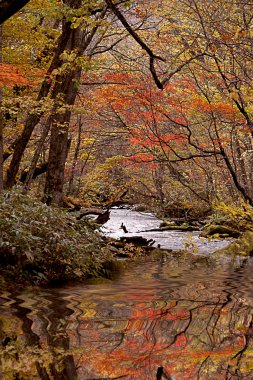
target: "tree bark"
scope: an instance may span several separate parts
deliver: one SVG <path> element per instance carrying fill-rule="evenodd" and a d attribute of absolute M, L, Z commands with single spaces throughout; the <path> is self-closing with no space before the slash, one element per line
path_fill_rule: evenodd
<path fill-rule="evenodd" d="M 68 149 L 68 132 L 71 113 L 69 106 L 74 104 L 78 90 L 77 82 L 79 84 L 82 68 L 74 64 L 72 69 L 68 71 L 63 79 L 60 75 L 56 80 L 56 84 L 53 93 L 54 98 L 59 98 L 66 108 L 64 112 L 57 111 L 57 106 L 55 112 L 52 116 L 52 121 L 50 142 L 47 177 L 46 175 L 45 191 L 44 189 L 47 204 L 60 204 L 62 200 L 63 195 L 64 175 L 65 165 Z M 84 42 L 84 36 L 85 32 L 80 27 L 76 29 L 72 29 L 67 48 L 70 50 L 78 49 L 78 55 L 81 55 L 85 49 Z"/>
<path fill-rule="evenodd" d="M 36 171 L 36 167 L 44 145 L 46 138 L 48 135 L 50 130 L 51 122 L 51 118 L 49 117 L 46 122 L 43 128 L 41 136 L 37 144 L 31 163 L 25 179 L 23 189 L 24 191 L 28 190 L 31 182 L 34 177 L 35 171 Z"/>
<path fill-rule="evenodd" d="M 32 179 L 34 179 L 41 175 L 42 174 L 46 173 L 46 172 L 48 168 L 48 162 L 44 162 L 35 167 L 34 171 L 33 169 L 33 174 Z M 24 169 L 19 178 L 19 181 L 22 183 L 26 183 L 26 180 L 29 173 L 26 169 Z"/>
<path fill-rule="evenodd" d="M 73 195 L 74 187 L 74 183 L 75 169 L 77 164 L 78 158 L 81 142 L 82 124 L 82 120 L 80 116 L 78 119 L 78 133 L 74 156 L 71 168 L 71 170 L 68 187 L 68 193 L 69 195 Z"/>
<path fill-rule="evenodd" d="M 240 193 L 243 197 L 246 202 L 248 202 L 253 208 L 253 200 L 249 194 L 248 194 L 246 189 L 240 183 L 236 173 L 223 147 L 220 147 L 221 150 L 221 154 L 223 158 L 229 172 L 233 180 L 235 186 Z"/>
<path fill-rule="evenodd" d="M 68 149 L 68 132 L 71 115 L 70 106 L 74 104 L 78 91 L 78 84 L 80 80 L 82 69 L 76 62 L 76 60 L 71 69 L 65 76 L 64 78 L 56 78 L 55 94 L 55 98 L 59 98 L 66 108 L 64 113 L 57 112 L 53 115 L 51 131 L 50 146 L 49 153 L 48 168 L 44 192 L 47 204 L 62 204 L 64 181 L 64 172 Z M 99 25 L 95 25 L 90 31 L 85 30 L 84 31 L 80 25 L 77 29 L 72 29 L 67 48 L 70 51 L 77 51 L 77 58 L 83 55 L 85 51 L 88 47 L 97 31 Z M 99 17 L 101 20 L 105 16 L 107 8 L 105 7 L 101 12 Z"/>
<path fill-rule="evenodd" d="M 42 116 L 43 116 L 43 112 L 38 112 L 29 114 L 26 120 L 24 128 L 21 135 L 16 140 L 12 145 L 14 150 L 11 162 L 6 174 L 5 185 L 6 188 L 10 188 L 15 185 L 18 172 L 23 155 L 34 129 L 39 122 Z M 51 64 L 47 72 L 44 80 L 41 86 L 39 93 L 37 97 L 37 101 L 39 102 L 48 95 L 52 84 L 50 80 L 50 75 L 52 74 L 53 70 L 59 68 L 62 63 L 62 61 L 60 57 L 66 48 L 69 39 L 72 34 L 73 30 L 70 22 L 63 22 L 63 28 L 62 33 L 58 41 L 58 46 Z"/>

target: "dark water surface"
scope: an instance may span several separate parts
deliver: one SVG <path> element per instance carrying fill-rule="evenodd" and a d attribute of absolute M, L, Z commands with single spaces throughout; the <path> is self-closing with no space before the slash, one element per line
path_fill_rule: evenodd
<path fill-rule="evenodd" d="M 159 379 L 188 380 L 253 379 L 253 259 L 230 259 L 222 257 L 215 258 L 210 255 L 168 254 L 158 259 L 150 257 L 131 264 L 117 279 L 98 284 L 86 284 L 50 289 L 29 289 L 22 292 L 5 292 L 0 295 L 0 352 L 1 358 L 0 379 L 6 380 L 15 379 L 70 380 L 115 379 L 154 380 Z M 163 372 L 163 378 L 158 374 Z"/>

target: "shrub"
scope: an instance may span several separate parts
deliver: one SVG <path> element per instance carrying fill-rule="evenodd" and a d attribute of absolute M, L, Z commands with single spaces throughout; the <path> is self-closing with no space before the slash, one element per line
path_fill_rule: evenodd
<path fill-rule="evenodd" d="M 63 280 L 82 279 L 90 275 L 98 275 L 103 267 L 103 263 L 111 259 L 110 252 L 101 235 L 94 230 L 94 225 L 87 221 L 76 221 L 76 219 L 58 208 L 50 207 L 16 190 L 3 194 L 0 198 L 0 266 L 4 275 L 19 282 L 36 283 L 45 283 Z"/>

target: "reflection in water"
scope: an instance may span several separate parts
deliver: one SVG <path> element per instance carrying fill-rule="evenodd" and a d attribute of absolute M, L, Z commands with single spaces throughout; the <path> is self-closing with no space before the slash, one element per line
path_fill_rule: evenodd
<path fill-rule="evenodd" d="M 1 375 L 1 379 L 73 379 L 141 379 L 150 380 L 170 378 L 174 380 L 239 379 L 253 379 L 253 333 L 252 310 L 253 301 L 252 292 L 252 259 L 235 263 L 221 258 L 216 260 L 203 257 L 190 257 L 169 255 L 158 261 L 150 259 L 145 262 L 135 263 L 118 281 L 97 285 L 86 285 L 39 291 L 32 290 L 17 294 L 4 293 L 0 299 Z"/>

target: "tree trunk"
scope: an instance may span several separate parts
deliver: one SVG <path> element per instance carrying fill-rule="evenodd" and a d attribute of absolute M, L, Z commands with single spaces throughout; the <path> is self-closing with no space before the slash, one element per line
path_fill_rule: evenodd
<path fill-rule="evenodd" d="M 68 186 L 68 193 L 69 195 L 73 195 L 74 187 L 74 182 L 75 170 L 78 158 L 81 142 L 82 124 L 82 120 L 80 116 L 78 119 L 78 133 L 74 156 L 71 168 L 71 171 Z"/>
<path fill-rule="evenodd" d="M 40 139 L 37 144 L 32 160 L 30 166 L 29 170 L 25 179 L 23 189 L 24 191 L 28 190 L 31 182 L 34 177 L 34 175 L 39 158 L 46 138 L 48 135 L 50 129 L 51 123 L 51 118 L 49 117 L 44 125 L 42 133 Z"/>
<path fill-rule="evenodd" d="M 44 113 L 42 112 L 39 113 L 33 113 L 29 114 L 26 120 L 24 128 L 21 135 L 16 140 L 12 145 L 14 148 L 12 159 L 9 167 L 7 171 L 5 182 L 5 187 L 10 188 L 16 183 L 16 178 L 23 155 L 34 129 L 39 122 Z M 50 75 L 52 74 L 53 70 L 59 68 L 62 63 L 63 63 L 60 57 L 66 48 L 68 42 L 72 35 L 73 30 L 70 22 L 63 22 L 63 28 L 62 33 L 58 41 L 58 46 L 55 53 L 54 57 L 43 82 L 40 89 L 37 99 L 38 102 L 47 96 L 50 90 L 52 84 L 49 79 Z M 8 159 L 8 156 L 4 157 Z"/>
<path fill-rule="evenodd" d="M 68 150 L 68 128 L 70 120 L 71 114 L 70 112 L 66 112 L 65 114 L 55 117 L 51 129 L 50 147 L 49 151 L 48 168 L 44 192 L 46 197 L 46 203 L 49 204 L 53 203 L 56 204 L 61 204 L 63 194 L 64 176 L 65 164 L 67 156 Z"/>
<path fill-rule="evenodd" d="M 64 169 L 67 153 L 68 131 L 68 126 L 71 114 L 67 107 L 64 113 L 53 112 L 52 117 L 52 129 L 50 143 L 49 162 L 45 188 L 45 194 L 55 203 L 60 202 L 62 192 L 64 176 Z M 64 22 L 62 35 L 59 40 L 57 51 L 52 62 L 42 86 L 37 100 L 41 100 L 48 95 L 51 86 L 48 82 L 48 78 L 52 71 L 60 67 L 63 62 L 60 57 L 64 50 L 72 51 L 76 50 L 76 58 L 80 57 L 84 52 L 91 42 L 99 26 L 95 25 L 90 31 L 81 28 L 80 26 L 76 29 L 72 28 L 70 22 Z M 57 75 L 55 79 L 55 84 L 50 97 L 55 100 L 55 108 L 59 99 L 63 105 L 68 106 L 73 105 L 78 91 L 78 84 L 81 73 L 81 69 L 78 64 L 76 59 L 70 69 L 62 75 Z M 30 114 L 28 118 L 22 134 L 17 143 L 10 166 L 7 172 L 5 187 L 12 187 L 15 183 L 21 160 L 32 133 L 35 127 L 40 120 L 43 113 L 38 115 Z M 73 8 L 77 9 L 82 5 L 82 0 L 65 0 L 64 3 Z M 105 7 L 101 12 L 99 17 L 101 20 L 105 16 L 107 8 Z"/>
<path fill-rule="evenodd" d="M 76 63 L 77 59 L 73 64 L 71 69 L 65 74 L 64 78 L 56 78 L 55 94 L 53 98 L 58 99 L 58 97 L 67 109 L 64 113 L 56 112 L 53 116 L 51 131 L 50 146 L 49 153 L 48 168 L 44 192 L 45 194 L 47 204 L 61 204 L 63 196 L 64 176 L 65 163 L 66 161 L 68 148 L 68 132 L 71 113 L 69 106 L 74 104 L 78 91 L 78 84 L 80 80 L 82 68 Z M 78 52 L 76 58 L 80 57 L 88 47 L 97 31 L 98 27 L 96 24 L 90 31 L 85 30 L 84 31 L 80 25 L 77 29 L 72 29 L 71 35 L 67 47 L 68 50 Z M 100 19 L 102 19 L 106 12 L 106 6 L 101 12 Z"/>
<path fill-rule="evenodd" d="M 244 186 L 240 183 L 237 175 L 226 153 L 223 147 L 220 144 L 220 151 L 229 172 L 233 180 L 233 182 L 236 188 L 240 193 L 245 201 L 248 202 L 253 208 L 253 200 L 251 196 L 247 193 L 247 191 Z"/>
<path fill-rule="evenodd" d="M 243 152 L 241 148 L 240 143 L 238 139 L 238 137 L 235 133 L 234 139 L 234 143 L 235 169 L 236 174 L 238 178 L 238 180 L 242 185 L 247 193 L 248 194 L 250 194 L 250 184 L 249 179 L 247 173 L 244 156 L 243 157 Z"/>
<path fill-rule="evenodd" d="M 65 77 L 62 82 L 58 82 L 56 93 L 57 92 L 66 107 L 66 111 L 62 113 L 56 111 L 52 117 L 52 121 L 50 143 L 48 163 L 48 169 L 46 178 L 45 191 L 44 190 L 48 204 L 52 203 L 59 204 L 61 203 L 63 192 L 65 163 L 66 161 L 68 150 L 68 134 L 69 124 L 71 116 L 71 112 L 68 107 L 74 104 L 78 90 L 77 82 L 79 82 L 81 74 L 81 67 L 74 68 L 69 74 L 67 78 Z M 78 41 L 82 40 L 79 34 L 83 32 L 77 29 L 72 31 L 74 35 L 72 41 L 76 39 Z"/>

